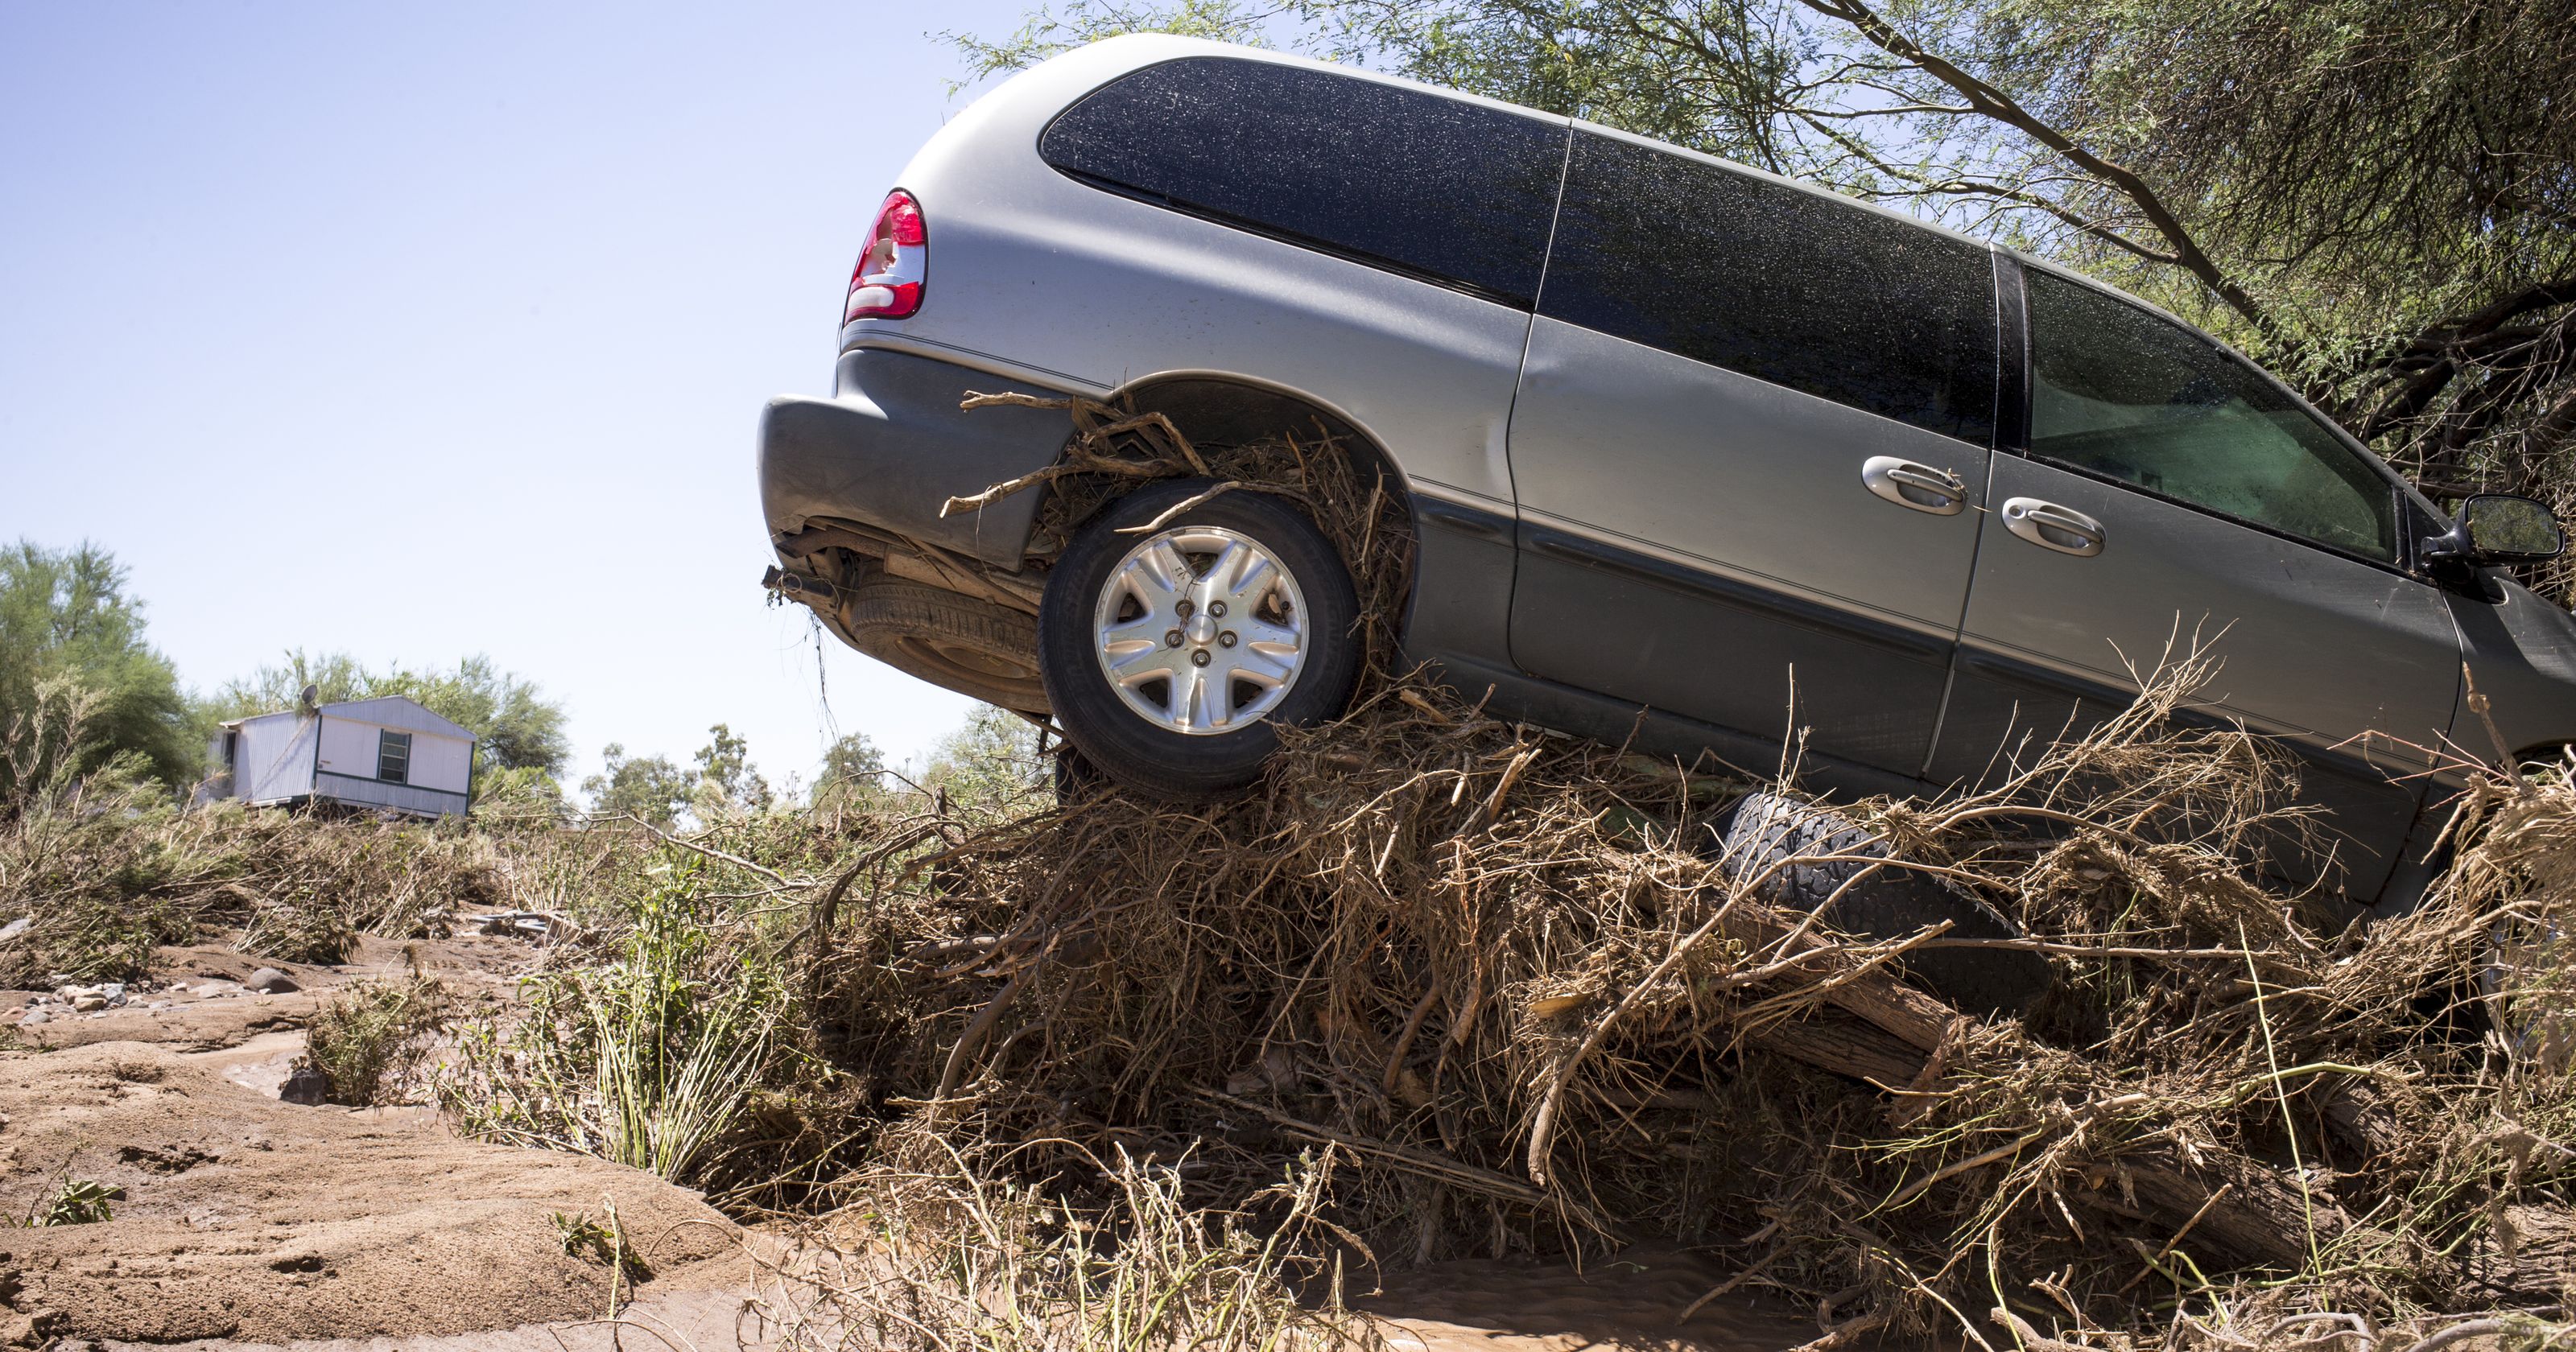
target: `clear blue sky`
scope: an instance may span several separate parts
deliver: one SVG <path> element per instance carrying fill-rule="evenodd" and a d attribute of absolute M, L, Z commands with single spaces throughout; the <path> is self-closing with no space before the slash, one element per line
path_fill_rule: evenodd
<path fill-rule="evenodd" d="M 156 642 L 193 686 L 209 689 L 297 645 L 419 666 L 483 651 L 569 703 L 579 779 L 607 741 L 684 760 L 718 719 L 743 732 L 770 777 L 813 772 L 831 720 L 913 756 L 962 719 L 968 704 L 825 641 L 820 670 L 802 609 L 766 609 L 756 580 L 770 558 L 751 477 L 754 420 L 771 393 L 828 391 L 841 291 L 872 211 L 913 149 L 965 103 L 944 90 L 961 63 L 923 29 L 1007 30 L 1020 2 L 599 5 L 0 3 L 0 540 L 104 544 L 130 566 Z"/>

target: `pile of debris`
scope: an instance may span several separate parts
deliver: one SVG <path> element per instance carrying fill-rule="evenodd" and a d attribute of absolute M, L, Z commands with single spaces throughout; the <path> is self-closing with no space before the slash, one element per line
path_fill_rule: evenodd
<path fill-rule="evenodd" d="M 1324 1152 L 1338 1164 L 1321 1216 L 1375 1261 L 1603 1249 L 1646 1238 L 1718 1250 L 1740 1266 L 1724 1290 L 1768 1289 L 1811 1302 L 1828 1338 L 1934 1331 L 1990 1344 L 2290 1341 L 2448 1310 L 2553 1305 L 2576 1272 L 2576 1084 L 2548 1043 L 2570 984 L 2545 949 L 2576 884 L 2576 785 L 2484 770 L 2455 822 L 2458 862 L 2414 914 L 2364 925 L 2339 901 L 2274 891 L 2256 866 L 2263 843 L 2290 828 L 2288 760 L 2256 736 L 2167 721 L 2203 673 L 2185 660 L 2129 712 L 2078 741 L 2034 750 L 2008 784 L 1936 801 L 1871 801 L 1820 812 L 1778 787 L 1510 726 L 1454 693 L 1378 669 L 1346 719 L 1294 735 L 1253 797 L 1185 812 L 1107 795 L 990 828 L 917 831 L 862 861 L 817 906 L 806 951 L 819 1051 L 863 1079 L 888 1141 L 929 1139 L 1073 1190 L 1116 1158 L 1160 1160 L 1204 1203 L 1230 1205 L 1278 1183 L 1283 1160 Z M 1198 448 L 1211 473 L 1294 491 L 1381 589 L 1402 585 L 1376 496 L 1323 447 Z M 1897 878 L 1950 913 L 1903 926 L 1855 923 L 1848 903 Z"/>

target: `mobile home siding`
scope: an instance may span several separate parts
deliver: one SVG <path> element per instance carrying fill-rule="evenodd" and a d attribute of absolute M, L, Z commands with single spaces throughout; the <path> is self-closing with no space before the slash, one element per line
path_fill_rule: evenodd
<path fill-rule="evenodd" d="M 464 813 L 469 805 L 465 791 L 444 791 L 324 771 L 315 777 L 317 795 L 342 803 L 385 807 L 428 815 Z"/>
<path fill-rule="evenodd" d="M 292 711 L 247 719 L 240 724 L 241 741 L 237 756 L 235 795 L 251 803 L 278 802 L 310 794 L 319 721 Z"/>
<path fill-rule="evenodd" d="M 471 742 L 396 725 L 357 721 L 339 716 L 335 710 L 323 714 L 318 772 L 374 782 L 377 775 L 381 735 L 385 731 L 407 732 L 412 736 L 410 763 L 405 782 L 415 787 L 461 794 L 468 790 Z"/>

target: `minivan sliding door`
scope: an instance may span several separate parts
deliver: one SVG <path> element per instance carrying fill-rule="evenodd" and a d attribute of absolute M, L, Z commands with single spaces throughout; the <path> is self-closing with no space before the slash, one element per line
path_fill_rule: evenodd
<path fill-rule="evenodd" d="M 1882 212 L 1621 136 L 1579 129 L 1509 432 L 1509 457 L 1521 509 L 1521 562 L 1512 605 L 1511 654 L 1523 671 L 1771 741 L 1803 728 L 1811 751 L 1908 776 L 1921 772 L 1930 751 L 1977 541 L 1995 406 L 1998 336 L 1991 251 Z"/>

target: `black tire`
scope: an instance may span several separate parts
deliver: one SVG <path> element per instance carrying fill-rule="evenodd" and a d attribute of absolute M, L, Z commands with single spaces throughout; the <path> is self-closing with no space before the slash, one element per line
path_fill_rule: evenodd
<path fill-rule="evenodd" d="M 917 678 L 1001 707 L 1045 715 L 1048 711 L 1047 695 L 1037 668 L 1037 627 L 1034 618 L 996 604 L 905 579 L 879 575 L 855 586 L 842 614 L 857 649 Z"/>
<path fill-rule="evenodd" d="M 1869 940 L 1899 940 L 1945 920 L 1953 923 L 1947 938 L 2005 939 L 2023 937 L 2017 927 L 1999 912 L 1941 878 L 1908 869 L 1881 868 L 1852 883 L 1871 860 L 1895 857 L 1887 842 L 1837 813 L 1768 792 L 1749 794 L 1735 810 L 1725 840 L 1723 860 L 1729 875 L 1743 881 L 1796 856 L 1854 855 L 1860 858 L 1777 868 L 1759 893 L 1774 904 L 1803 911 L 1815 910 L 1848 884 L 1821 919 L 1846 934 Z M 1953 948 L 1917 950 L 1898 959 L 1919 983 L 1963 1010 L 1984 1013 L 2019 1013 L 2051 984 L 2052 970 L 2044 955 L 2020 950 Z"/>
<path fill-rule="evenodd" d="M 1098 770 L 1129 791 L 1166 801 L 1187 802 L 1217 796 L 1252 782 L 1277 746 L 1276 725 L 1313 723 L 1338 715 L 1347 705 L 1359 668 L 1358 604 L 1349 571 L 1325 536 L 1301 512 L 1279 498 L 1251 490 L 1229 491 L 1161 520 L 1153 535 L 1119 533 L 1121 528 L 1144 525 L 1215 486 L 1211 480 L 1178 480 L 1148 486 L 1106 507 L 1076 533 L 1049 576 L 1038 622 L 1040 664 L 1054 717 L 1074 745 Z M 1219 732 L 1177 732 L 1133 707 L 1103 669 L 1094 616 L 1124 560 L 1154 537 L 1188 528 L 1215 528 L 1247 539 L 1272 555 L 1304 600 L 1301 655 L 1274 706 Z M 1232 706 L 1244 687 L 1229 683 L 1222 697 Z M 1206 561 L 1193 557 L 1192 566 L 1204 574 Z M 1137 697 L 1153 701 L 1150 684 Z"/>
<path fill-rule="evenodd" d="M 1069 806 L 1088 801 L 1113 789 L 1113 783 L 1076 747 L 1065 745 L 1052 756 L 1052 785 L 1059 806 Z"/>

